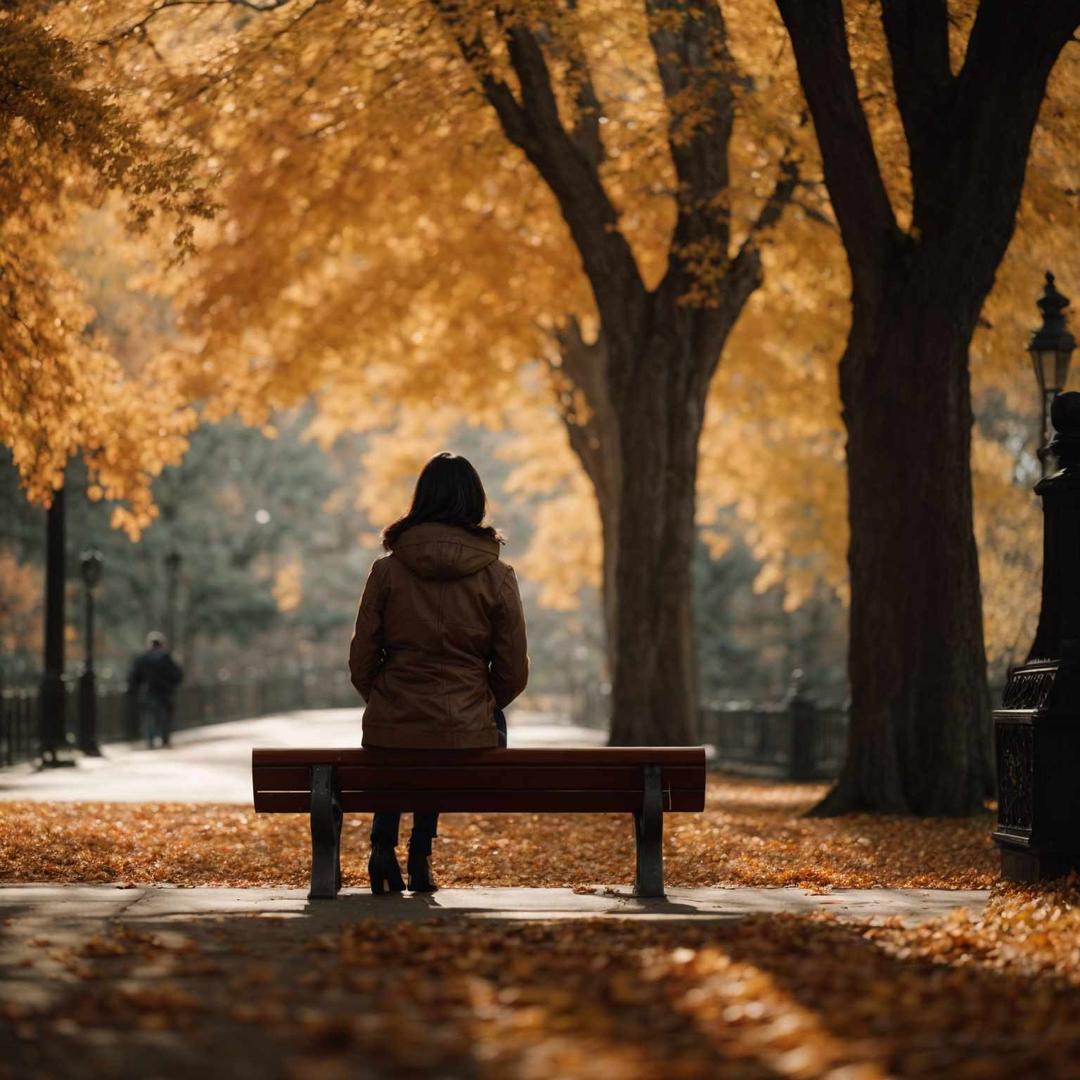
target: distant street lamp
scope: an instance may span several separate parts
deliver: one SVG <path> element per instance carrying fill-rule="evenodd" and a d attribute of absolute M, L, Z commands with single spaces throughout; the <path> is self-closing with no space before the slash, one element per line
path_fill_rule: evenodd
<path fill-rule="evenodd" d="M 43 672 L 38 699 L 39 738 L 42 768 L 73 766 L 75 761 L 59 755 L 66 746 L 66 720 L 67 696 L 63 680 L 64 662 L 66 539 L 65 490 L 61 487 L 53 493 L 53 499 L 47 514 Z"/>
<path fill-rule="evenodd" d="M 97 709 L 96 676 L 94 668 L 94 591 L 101 578 L 104 560 L 100 552 L 94 549 L 88 549 L 81 554 L 80 563 L 85 595 L 85 653 L 84 668 L 79 681 L 79 747 L 87 756 L 102 756 L 97 737 Z"/>
<path fill-rule="evenodd" d="M 166 607 L 165 632 L 169 648 L 176 649 L 177 625 L 177 605 L 180 569 L 182 564 L 182 554 L 174 548 L 166 555 L 164 560 L 166 572 Z"/>
<path fill-rule="evenodd" d="M 1045 276 L 1045 289 L 1037 304 L 1043 315 L 1043 324 L 1032 336 L 1028 349 L 1039 386 L 1041 403 L 1040 441 L 1038 452 L 1044 478 L 1053 470 L 1052 456 L 1049 449 L 1053 436 L 1050 414 L 1053 400 L 1064 388 L 1067 382 L 1071 355 L 1075 347 L 1075 339 L 1068 329 L 1064 312 L 1070 301 L 1056 289 L 1054 275 L 1048 271 Z"/>

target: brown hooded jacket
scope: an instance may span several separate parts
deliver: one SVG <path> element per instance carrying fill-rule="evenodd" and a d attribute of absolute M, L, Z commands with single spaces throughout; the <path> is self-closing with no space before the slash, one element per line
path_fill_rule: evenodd
<path fill-rule="evenodd" d="M 363 745 L 378 747 L 439 748 L 481 748 L 499 745 L 493 711 L 510 703 L 525 687 L 528 675 L 525 620 L 514 569 L 499 560 L 499 543 L 451 524 L 426 523 L 410 527 L 398 539 L 391 554 L 375 561 L 365 586 L 350 650 L 351 680 L 367 704 L 363 718 Z"/>

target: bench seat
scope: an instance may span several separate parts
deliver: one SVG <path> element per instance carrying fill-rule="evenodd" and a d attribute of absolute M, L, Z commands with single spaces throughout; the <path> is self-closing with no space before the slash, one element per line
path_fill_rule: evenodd
<path fill-rule="evenodd" d="M 396 750 L 354 749 L 254 749 L 252 757 L 254 808 L 259 813 L 309 813 L 313 846 L 311 899 L 333 898 L 340 887 L 339 855 L 341 819 L 344 812 L 425 811 L 478 813 L 627 812 L 634 816 L 637 851 L 636 894 L 643 896 L 663 896 L 662 813 L 703 811 L 705 800 L 705 753 L 702 747 L 613 747 L 577 749 Z"/>

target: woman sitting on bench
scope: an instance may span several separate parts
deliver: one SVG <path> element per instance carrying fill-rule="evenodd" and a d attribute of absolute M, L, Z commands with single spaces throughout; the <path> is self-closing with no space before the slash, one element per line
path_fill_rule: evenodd
<path fill-rule="evenodd" d="M 366 703 L 363 719 L 363 746 L 381 748 L 483 748 L 507 745 L 503 709 L 525 689 L 528 673 L 524 614 L 514 570 L 499 558 L 502 536 L 484 523 L 487 497 L 476 469 L 464 457 L 443 451 L 428 461 L 418 477 L 409 513 L 384 529 L 381 541 L 388 554 L 375 561 L 365 586 L 350 650 L 351 680 Z M 405 887 L 396 856 L 400 813 L 377 812 L 374 816 L 369 873 L 372 893 L 401 892 Z M 430 859 L 432 840 L 437 834 L 438 813 L 415 813 L 407 863 L 409 891 L 435 892 Z"/>

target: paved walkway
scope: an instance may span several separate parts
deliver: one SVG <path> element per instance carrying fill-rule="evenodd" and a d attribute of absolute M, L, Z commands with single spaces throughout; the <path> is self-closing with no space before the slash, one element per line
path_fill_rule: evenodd
<path fill-rule="evenodd" d="M 675 923 L 691 921 L 727 922 L 759 914 L 831 912 L 843 921 L 862 922 L 877 918 L 899 917 L 908 923 L 920 922 L 962 907 L 979 908 L 987 893 L 931 890 L 839 890 L 821 895 L 790 888 L 672 889 L 665 900 L 639 900 L 626 891 L 602 889 L 582 894 L 565 889 L 493 888 L 447 889 L 430 896 L 375 896 L 361 890 L 343 892 L 336 901 L 308 901 L 303 890 L 152 887 L 125 888 L 109 885 L 23 885 L 0 887 L 0 1010 L 6 1004 L 45 1009 L 76 979 L 69 962 L 74 951 L 97 948 L 117 928 L 182 942 L 196 932 L 221 930 L 232 946 L 243 950 L 264 941 L 267 919 L 281 925 L 278 946 L 301 946 L 316 935 L 368 920 L 390 925 L 433 918 L 462 918 L 469 921 L 597 919 Z"/>
<path fill-rule="evenodd" d="M 24 884 L 0 887 L 0 918 L 28 919 L 54 925 L 115 920 L 131 923 L 260 916 L 301 919 L 317 928 L 370 919 L 392 923 L 442 917 L 507 920 L 618 918 L 640 920 L 730 920 L 758 914 L 830 912 L 841 918 L 861 921 L 876 917 L 899 917 L 913 923 L 944 915 L 958 908 L 981 908 L 988 893 L 975 890 L 872 889 L 811 892 L 796 888 L 671 888 L 665 899 L 640 899 L 627 890 L 598 887 L 587 893 L 558 888 L 489 888 L 443 889 L 434 894 L 375 896 L 365 889 L 346 890 L 334 901 L 308 901 L 305 890 L 265 888 L 222 888 L 204 887 Z"/>
<path fill-rule="evenodd" d="M 301 711 L 193 729 L 175 734 L 171 749 L 149 751 L 141 744 L 109 744 L 102 759 L 81 758 L 77 767 L 37 771 L 30 764 L 0 771 L 0 800 L 164 802 L 222 802 L 251 803 L 251 748 L 256 747 L 292 747 L 359 746 L 361 735 L 360 708 Z M 572 725 L 567 718 L 522 710 L 509 711 L 509 745 L 514 746 L 589 746 L 605 744 L 605 733 Z"/>
<path fill-rule="evenodd" d="M 848 921 L 897 916 L 912 923 L 939 916 L 959 907 L 981 907 L 986 892 L 922 890 L 840 890 L 817 894 L 792 888 L 672 889 L 665 900 L 639 900 L 624 890 L 598 889 L 583 894 L 564 889 L 492 888 L 446 889 L 433 896 L 375 897 L 363 890 L 344 892 L 336 902 L 309 902 L 302 890 L 152 887 L 124 888 L 111 885 L 26 885 L 0 887 L 0 984 L 15 974 L 35 939 L 46 938 L 57 943 L 77 944 L 118 923 L 144 926 L 228 920 L 238 934 L 256 918 L 281 918 L 302 935 L 368 918 L 391 923 L 437 917 L 514 920 L 610 919 L 727 921 L 761 913 L 805 914 L 827 910 Z M 297 712 L 180 732 L 171 750 L 148 751 L 138 744 L 108 746 L 105 759 L 82 759 L 76 768 L 41 771 L 26 767 L 0 771 L 0 800 L 172 802 L 250 802 L 250 752 L 252 747 L 358 745 L 360 733 L 358 709 Z M 516 711 L 510 715 L 510 746 L 577 746 L 602 744 L 604 735 L 545 714 Z"/>

